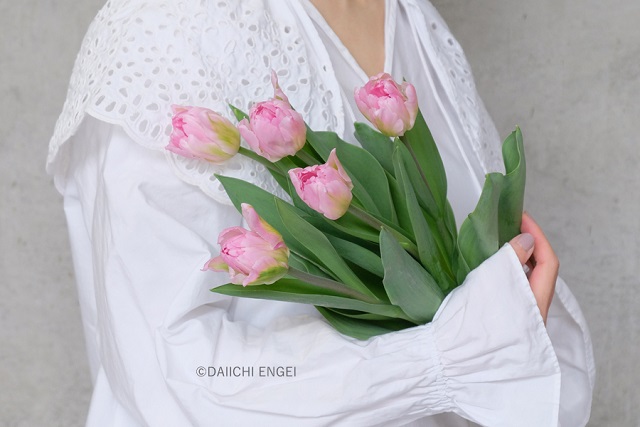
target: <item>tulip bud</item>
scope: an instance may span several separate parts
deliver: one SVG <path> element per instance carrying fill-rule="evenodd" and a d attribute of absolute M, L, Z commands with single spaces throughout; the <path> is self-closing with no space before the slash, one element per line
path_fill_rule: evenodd
<path fill-rule="evenodd" d="M 238 128 L 241 134 L 253 151 L 272 162 L 276 162 L 284 157 L 296 154 L 304 145 L 306 141 L 306 126 L 301 115 L 292 108 L 286 96 L 279 86 L 276 74 L 272 72 L 271 78 L 274 89 L 274 99 L 258 103 L 251 107 L 249 114 L 249 120 L 244 119 L 239 123 Z"/>
<path fill-rule="evenodd" d="M 355 89 L 355 101 L 362 114 L 382 133 L 390 137 L 400 136 L 413 127 L 417 115 L 418 107 L 417 96 L 414 86 L 406 82 L 399 86 L 388 73 L 381 73 L 373 77 L 363 87 Z"/>
<path fill-rule="evenodd" d="M 346 173 L 338 159 L 334 149 L 330 154 L 326 164 L 310 166 L 303 169 L 299 168 L 289 170 L 289 176 L 298 195 L 306 204 L 314 210 L 333 220 L 340 218 L 348 209 L 352 199 L 351 191 L 353 187 L 352 181 Z"/>
<path fill-rule="evenodd" d="M 238 131 L 230 121 L 214 111 L 199 107 L 186 107 L 173 105 L 172 110 L 174 114 L 172 120 L 173 130 L 170 136 L 170 142 L 165 148 L 170 151 L 185 157 L 203 159 L 215 164 L 221 164 L 232 157 L 238 152 L 240 145 L 240 136 Z"/>
<path fill-rule="evenodd" d="M 243 217 L 249 226 L 250 231 L 238 226 L 224 229 L 219 236 L 218 241 L 221 248 L 220 255 L 212 259 L 205 264 L 203 270 L 225 271 L 230 274 L 232 283 L 246 286 L 250 285 L 271 284 L 286 275 L 288 268 L 289 251 L 280 234 L 260 217 L 250 204 L 242 204 Z"/>

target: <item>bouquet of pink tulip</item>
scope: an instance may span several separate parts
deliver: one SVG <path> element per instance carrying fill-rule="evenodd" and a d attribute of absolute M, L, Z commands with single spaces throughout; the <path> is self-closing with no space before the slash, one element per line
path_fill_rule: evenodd
<path fill-rule="evenodd" d="M 344 142 L 333 132 L 317 132 L 308 128 L 300 115 L 292 108 L 273 74 L 274 98 L 254 105 L 248 115 L 231 106 L 239 122 L 237 127 L 217 113 L 197 107 L 174 107 L 173 131 L 168 149 L 176 153 L 217 163 L 223 162 L 238 152 L 264 164 L 292 201 L 285 201 L 247 182 L 229 177 L 218 176 L 232 202 L 242 213 L 250 229 L 234 227 L 225 230 L 219 235 L 220 255 L 210 260 L 204 268 L 230 273 L 231 283 L 211 290 L 226 295 L 313 304 L 337 331 L 361 339 L 430 322 L 447 294 L 463 282 L 467 274 L 520 232 L 525 180 L 525 165 L 521 134 L 517 128 L 503 143 L 503 152 L 506 174 L 488 173 L 478 205 L 458 230 L 448 201 L 445 171 L 437 148 L 418 106 L 415 90 L 410 83 L 395 83 L 388 74 L 379 74 L 355 92 L 357 105 L 363 114 L 379 131 L 360 123 L 355 124 L 355 136 L 363 148 Z M 252 150 L 239 146 L 241 134 Z"/>

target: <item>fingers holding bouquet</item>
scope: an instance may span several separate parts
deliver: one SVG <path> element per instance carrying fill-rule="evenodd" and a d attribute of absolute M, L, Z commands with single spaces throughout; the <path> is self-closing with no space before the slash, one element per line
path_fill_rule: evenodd
<path fill-rule="evenodd" d="M 522 233 L 510 241 L 510 243 L 517 255 L 521 263 L 529 269 L 528 277 L 531 288 L 544 321 L 546 323 L 548 313 L 554 293 L 559 267 L 559 261 L 552 247 L 538 224 L 527 213 L 523 213 L 521 229 Z"/>

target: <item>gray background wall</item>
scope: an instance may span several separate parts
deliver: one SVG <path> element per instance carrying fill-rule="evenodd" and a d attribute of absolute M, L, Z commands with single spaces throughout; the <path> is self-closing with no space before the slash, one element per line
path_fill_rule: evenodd
<path fill-rule="evenodd" d="M 638 185 L 640 180 L 637 122 L 640 117 L 640 3 L 635 0 L 508 0 L 434 0 L 462 44 L 475 71 L 478 87 L 503 136 L 519 123 L 524 132 L 529 166 L 527 208 L 544 227 L 562 262 L 561 272 L 581 303 L 592 331 L 598 368 L 597 386 L 590 426 L 640 426 L 640 366 L 636 356 L 640 334 L 638 259 L 640 254 Z M 90 395 L 90 384 L 61 201 L 43 170 L 48 139 L 61 107 L 74 58 L 84 32 L 103 0 L 27 0 L 0 3 L 0 385 L 0 426 L 83 426 Z"/>

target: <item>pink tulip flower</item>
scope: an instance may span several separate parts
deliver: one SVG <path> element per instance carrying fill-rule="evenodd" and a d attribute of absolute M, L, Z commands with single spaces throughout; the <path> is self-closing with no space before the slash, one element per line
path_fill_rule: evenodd
<path fill-rule="evenodd" d="M 170 143 L 164 148 L 179 155 L 190 158 L 200 158 L 215 164 L 220 164 L 228 160 L 238 152 L 240 145 L 240 136 L 238 130 L 230 121 L 214 111 L 199 107 L 188 107 L 173 105 L 172 110 L 174 114 L 172 120 L 173 130 L 170 136 Z"/>
<path fill-rule="evenodd" d="M 417 96 L 414 86 L 406 82 L 399 86 L 388 73 L 381 73 L 373 77 L 363 87 L 355 89 L 355 101 L 362 114 L 382 133 L 390 137 L 400 136 L 413 127 L 417 115 L 418 107 Z"/>
<path fill-rule="evenodd" d="M 272 162 L 276 162 L 284 157 L 296 154 L 304 145 L 306 141 L 306 125 L 301 115 L 292 108 L 286 96 L 279 86 L 276 75 L 272 72 L 272 82 L 274 89 L 274 99 L 258 103 L 251 107 L 249 114 L 249 120 L 244 119 L 237 125 L 241 134 L 253 151 Z"/>
<path fill-rule="evenodd" d="M 339 161 L 334 148 L 331 152 L 327 162 L 322 165 L 315 165 L 304 168 L 289 169 L 289 176 L 297 193 L 304 202 L 314 210 L 333 220 L 340 218 L 348 209 L 352 199 L 352 182 Z"/>
<path fill-rule="evenodd" d="M 242 214 L 250 229 L 248 230 L 238 226 L 224 229 L 219 236 L 218 243 L 221 247 L 220 255 L 208 261 L 202 270 L 226 271 L 230 274 L 232 283 L 246 286 L 250 285 L 271 284 L 286 275 L 288 268 L 289 251 L 280 234 L 260 217 L 251 205 L 242 203 Z"/>

